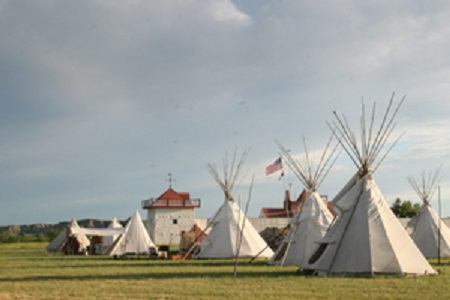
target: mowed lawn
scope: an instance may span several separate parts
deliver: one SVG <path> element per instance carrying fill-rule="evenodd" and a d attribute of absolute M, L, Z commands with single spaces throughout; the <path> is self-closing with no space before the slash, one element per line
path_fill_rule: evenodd
<path fill-rule="evenodd" d="M 440 274 L 436 276 L 406 277 L 346 278 L 326 278 L 298 275 L 295 267 L 278 267 L 268 266 L 265 261 L 257 261 L 250 264 L 245 260 L 239 261 L 237 277 L 233 276 L 234 260 L 194 260 L 184 261 L 152 260 L 144 258 L 120 260 L 105 256 L 67 256 L 56 254 L 46 254 L 45 249 L 46 244 L 37 243 L 0 244 L 0 299 L 278 299 L 437 299 L 450 299 L 450 267 L 448 259 L 442 265 L 432 264 Z"/>

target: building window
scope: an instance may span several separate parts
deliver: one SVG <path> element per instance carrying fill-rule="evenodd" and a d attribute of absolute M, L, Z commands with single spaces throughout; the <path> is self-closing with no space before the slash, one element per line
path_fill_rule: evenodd
<path fill-rule="evenodd" d="M 177 219 L 173 219 L 172 221 L 173 225 L 177 225 L 178 224 L 178 220 Z"/>

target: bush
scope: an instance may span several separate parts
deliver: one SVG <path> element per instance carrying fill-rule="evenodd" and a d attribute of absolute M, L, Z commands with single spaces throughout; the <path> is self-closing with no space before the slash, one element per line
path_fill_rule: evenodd
<path fill-rule="evenodd" d="M 34 236 L 30 234 L 19 234 L 3 231 L 5 232 L 0 232 L 0 243 L 15 243 L 36 242 L 49 242 L 50 240 L 48 236 L 46 235 L 40 234 L 36 236 Z"/>
<path fill-rule="evenodd" d="M 417 203 L 412 204 L 410 200 L 405 201 L 401 201 L 398 197 L 391 208 L 391 209 L 396 216 L 400 218 L 411 218 L 415 216 L 419 211 L 421 206 Z"/>

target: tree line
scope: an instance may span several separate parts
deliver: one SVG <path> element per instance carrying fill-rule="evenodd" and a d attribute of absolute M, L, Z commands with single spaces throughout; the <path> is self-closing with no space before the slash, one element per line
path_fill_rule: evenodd
<path fill-rule="evenodd" d="M 62 230 L 54 230 L 49 232 L 35 235 L 27 233 L 15 233 L 7 231 L 1 231 L 0 234 L 0 243 L 11 243 L 34 242 L 49 242 L 55 238 L 61 231 Z"/>

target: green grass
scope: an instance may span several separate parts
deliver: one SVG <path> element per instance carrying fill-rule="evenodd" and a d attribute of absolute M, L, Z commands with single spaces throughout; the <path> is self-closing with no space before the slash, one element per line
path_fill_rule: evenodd
<path fill-rule="evenodd" d="M 312 299 L 445 299 L 450 297 L 450 267 L 448 259 L 440 267 L 433 261 L 433 265 L 441 274 L 437 276 L 405 277 L 393 278 L 387 277 L 365 278 L 322 278 L 299 275 L 295 273 L 296 267 L 279 267 L 267 266 L 265 261 L 257 261 L 251 264 L 246 259 L 239 262 L 237 278 L 233 276 L 234 261 L 230 260 L 205 260 L 173 261 L 141 259 L 131 259 L 119 260 L 104 256 L 69 256 L 48 254 L 44 251 L 46 244 L 38 243 L 22 244 L 0 244 L 0 299 L 225 299 Z"/>

